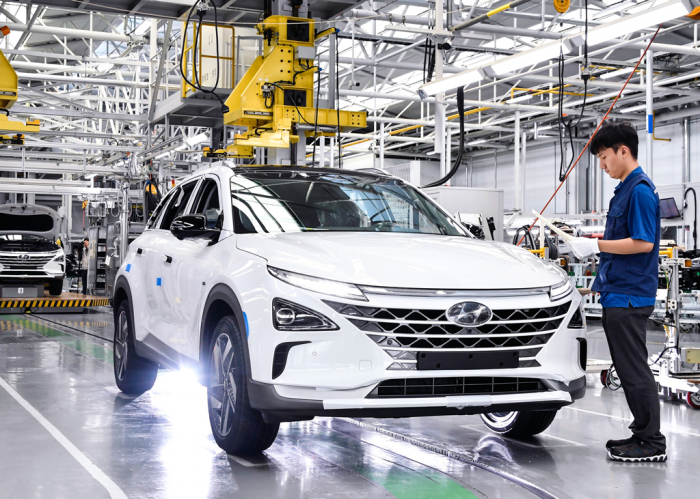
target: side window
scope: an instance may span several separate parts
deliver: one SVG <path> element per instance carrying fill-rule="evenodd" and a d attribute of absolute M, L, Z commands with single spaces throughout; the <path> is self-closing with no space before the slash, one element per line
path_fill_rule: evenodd
<path fill-rule="evenodd" d="M 203 181 L 192 209 L 192 213 L 197 214 L 204 214 L 207 219 L 207 226 L 213 228 L 218 226 L 221 227 L 221 222 L 220 218 L 221 212 L 219 197 L 218 186 L 214 179 L 209 178 Z"/>
<path fill-rule="evenodd" d="M 199 190 L 197 198 L 193 206 L 192 213 L 201 214 L 205 214 L 207 210 L 212 209 L 220 210 L 220 203 L 219 199 L 218 186 L 215 180 L 211 179 L 205 179 Z"/>
<path fill-rule="evenodd" d="M 193 181 L 180 187 L 173 195 L 173 200 L 166 208 L 162 219 L 158 228 L 165 230 L 169 230 L 171 224 L 174 219 L 183 214 L 186 207 L 196 185 L 198 181 Z"/>

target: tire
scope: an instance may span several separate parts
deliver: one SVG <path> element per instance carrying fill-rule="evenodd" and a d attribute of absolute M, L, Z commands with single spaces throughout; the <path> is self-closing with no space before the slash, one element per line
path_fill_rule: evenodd
<path fill-rule="evenodd" d="M 50 295 L 53 296 L 57 296 L 62 294 L 63 280 L 64 279 L 55 279 L 57 280 L 53 280 L 48 283 L 48 290 Z"/>
<path fill-rule="evenodd" d="M 482 421 L 493 431 L 504 436 L 517 438 L 534 436 L 546 430 L 552 423 L 558 411 L 559 410 L 546 410 L 542 411 L 519 411 L 481 414 Z"/>
<path fill-rule="evenodd" d="M 607 382 L 608 370 L 602 370 L 600 373 L 600 381 L 604 388 L 607 388 Z"/>
<path fill-rule="evenodd" d="M 134 343 L 134 328 L 131 320 L 130 305 L 126 298 L 120 305 L 117 312 L 117 319 L 115 323 L 114 347 L 113 352 L 115 381 L 119 389 L 124 393 L 136 395 L 144 393 L 152 388 L 156 380 L 158 372 L 158 365 L 150 360 L 140 357 L 136 353 Z"/>
<path fill-rule="evenodd" d="M 246 365 L 244 344 L 245 338 L 241 333 L 234 316 L 228 316 L 221 319 L 215 328 L 208 352 L 207 362 L 208 368 L 206 379 L 209 417 L 214 438 L 219 447 L 229 454 L 240 455 L 256 454 L 270 447 L 276 438 L 279 428 L 279 423 L 265 423 L 261 413 L 250 406 L 247 383 L 248 375 Z"/>
<path fill-rule="evenodd" d="M 696 410 L 700 409 L 700 393 L 697 393 L 687 392 L 686 399 L 687 404 L 692 408 Z"/>

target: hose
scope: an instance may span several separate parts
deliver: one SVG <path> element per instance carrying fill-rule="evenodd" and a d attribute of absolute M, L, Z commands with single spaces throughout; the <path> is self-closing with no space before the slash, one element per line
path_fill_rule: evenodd
<path fill-rule="evenodd" d="M 696 192 L 694 188 L 690 187 L 685 191 L 683 200 L 684 199 L 685 202 L 688 192 L 692 191 L 694 198 L 694 208 L 695 212 L 693 226 L 693 237 L 694 249 L 697 257 L 697 197 Z"/>
<path fill-rule="evenodd" d="M 436 181 L 423 186 L 420 188 L 428 188 L 442 185 L 454 176 L 457 172 L 462 161 L 463 154 L 465 143 L 465 121 L 464 98 L 464 87 L 458 87 L 457 92 L 457 102 L 459 118 L 460 139 L 459 142 L 459 150 L 453 166 L 446 176 Z"/>

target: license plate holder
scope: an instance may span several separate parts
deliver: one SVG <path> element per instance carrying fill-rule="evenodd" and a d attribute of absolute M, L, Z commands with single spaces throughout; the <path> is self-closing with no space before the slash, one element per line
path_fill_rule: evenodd
<path fill-rule="evenodd" d="M 417 352 L 417 370 L 468 370 L 491 369 L 507 369 L 519 367 L 519 351 L 493 351 L 459 352 L 429 351 L 429 352 Z"/>

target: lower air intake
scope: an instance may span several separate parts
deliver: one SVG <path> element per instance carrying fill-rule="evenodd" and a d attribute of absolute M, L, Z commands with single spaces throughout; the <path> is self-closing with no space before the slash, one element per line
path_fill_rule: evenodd
<path fill-rule="evenodd" d="M 542 392 L 548 390 L 538 379 L 524 378 L 498 377 L 447 377 L 443 378 L 417 378 L 385 380 L 371 391 L 367 398 L 396 398 L 429 397 L 460 395 L 504 394 Z"/>

